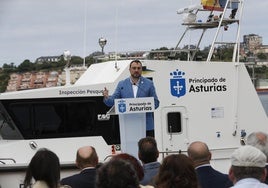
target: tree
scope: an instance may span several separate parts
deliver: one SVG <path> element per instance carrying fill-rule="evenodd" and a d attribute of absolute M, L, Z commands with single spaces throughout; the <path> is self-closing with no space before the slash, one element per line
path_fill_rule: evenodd
<path fill-rule="evenodd" d="M 8 84 L 9 76 L 10 75 L 6 72 L 2 72 L 0 75 L 0 92 L 5 92 L 7 84 Z"/>
<path fill-rule="evenodd" d="M 16 66 L 14 66 L 14 63 L 7 64 L 5 63 L 2 67 L 4 72 L 7 73 L 11 73 L 16 71 Z"/>
<path fill-rule="evenodd" d="M 267 59 L 267 55 L 264 53 L 258 53 L 257 55 L 258 59 L 265 60 Z"/>
<path fill-rule="evenodd" d="M 71 59 L 71 65 L 82 65 L 83 63 L 83 59 L 81 57 L 77 56 L 72 56 Z"/>
<path fill-rule="evenodd" d="M 19 72 L 23 72 L 32 71 L 34 67 L 34 65 L 31 61 L 30 63 L 30 60 L 25 60 L 18 66 L 18 70 Z"/>

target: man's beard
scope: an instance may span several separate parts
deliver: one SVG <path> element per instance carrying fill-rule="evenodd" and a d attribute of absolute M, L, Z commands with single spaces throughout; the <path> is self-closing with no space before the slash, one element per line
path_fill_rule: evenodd
<path fill-rule="evenodd" d="M 132 74 L 132 77 L 135 78 L 140 78 L 141 75 L 139 74 Z"/>

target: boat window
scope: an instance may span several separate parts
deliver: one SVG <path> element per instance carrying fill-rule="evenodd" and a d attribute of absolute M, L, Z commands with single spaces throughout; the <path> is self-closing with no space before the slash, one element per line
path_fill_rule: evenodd
<path fill-rule="evenodd" d="M 19 127 L 24 130 L 26 130 L 30 129 L 31 122 L 31 118 L 30 114 L 31 115 L 30 111 L 31 109 L 31 105 L 23 104 L 25 105 L 11 105 L 11 109 L 13 110 L 14 115 L 15 115 L 17 120 L 18 120 L 17 122 L 19 123 Z"/>
<path fill-rule="evenodd" d="M 167 126 L 168 133 L 180 133 L 182 131 L 181 118 L 181 113 L 179 112 L 169 112 L 167 115 L 167 119 L 168 123 L 167 125 L 168 127 Z"/>
<path fill-rule="evenodd" d="M 107 116 L 106 113 L 109 109 L 103 102 L 103 97 L 90 97 L 88 98 L 44 99 L 40 99 L 5 101 L 2 102 L 14 123 L 14 124 L 24 138 L 27 139 L 55 138 L 68 137 L 93 136 L 102 136 L 108 144 L 119 144 L 120 142 L 119 125 L 118 116 Z"/>
<path fill-rule="evenodd" d="M 0 114 L 0 130 L 2 128 L 7 121 L 7 120 L 3 113 L 1 111 Z"/>
<path fill-rule="evenodd" d="M 11 119 L 6 112 L 0 102 L 0 130 L 1 138 L 5 138 L 8 137 L 10 139 L 14 140 L 18 139 L 22 139 L 23 138 L 21 134 L 20 134 L 18 130 L 14 125 Z"/>

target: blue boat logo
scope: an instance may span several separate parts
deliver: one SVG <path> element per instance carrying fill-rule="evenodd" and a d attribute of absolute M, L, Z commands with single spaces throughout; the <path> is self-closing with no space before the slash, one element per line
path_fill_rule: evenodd
<path fill-rule="evenodd" d="M 125 100 L 122 100 L 118 101 L 118 110 L 121 114 L 122 113 L 126 112 L 126 104 Z"/>
<path fill-rule="evenodd" d="M 184 79 L 185 72 L 181 71 L 180 72 L 177 68 L 176 71 L 171 72 L 170 75 L 172 78 L 170 80 L 170 91 L 172 95 L 172 96 L 179 97 L 184 96 L 186 92 L 186 86 L 185 77 Z"/>

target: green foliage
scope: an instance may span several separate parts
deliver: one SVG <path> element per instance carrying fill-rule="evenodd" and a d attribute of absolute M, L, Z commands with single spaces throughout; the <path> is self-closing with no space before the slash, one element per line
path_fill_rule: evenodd
<path fill-rule="evenodd" d="M 8 73 L 4 71 L 3 70 L 0 74 L 0 93 L 5 92 L 6 88 L 6 87 L 8 84 L 9 77 L 9 73 Z"/>
<path fill-rule="evenodd" d="M 257 56 L 258 59 L 262 60 L 266 60 L 267 58 L 267 54 L 262 53 L 258 53 Z"/>
<path fill-rule="evenodd" d="M 4 73 L 10 73 L 18 71 L 17 70 L 17 69 L 14 65 L 14 63 L 10 63 L 12 64 L 4 64 L 2 68 Z"/>
<path fill-rule="evenodd" d="M 92 56 L 87 56 L 85 59 L 86 66 L 89 66 L 94 63 L 94 57 Z"/>
<path fill-rule="evenodd" d="M 30 63 L 30 60 L 24 60 L 18 67 L 18 71 L 21 72 L 26 72 L 34 70 L 34 65 L 31 61 Z"/>
<path fill-rule="evenodd" d="M 71 65 L 82 65 L 83 63 L 83 59 L 81 57 L 77 56 L 72 56 L 71 61 Z"/>
<path fill-rule="evenodd" d="M 225 46 L 221 46 L 217 48 L 215 48 L 214 53 L 212 59 L 212 61 L 223 61 L 227 62 L 232 60 L 233 52 L 233 48 Z"/>

